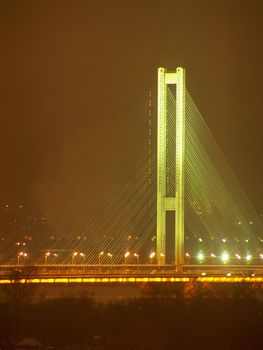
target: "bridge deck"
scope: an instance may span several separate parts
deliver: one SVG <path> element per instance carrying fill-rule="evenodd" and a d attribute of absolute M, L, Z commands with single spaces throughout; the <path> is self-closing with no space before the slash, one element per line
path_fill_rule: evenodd
<path fill-rule="evenodd" d="M 176 273 L 174 265 L 166 265 L 162 266 L 156 265 L 32 265 L 28 266 L 10 265 L 0 265 L 0 284 L 7 284 L 19 282 L 22 283 L 157 283 L 194 282 L 237 283 L 243 282 L 256 283 L 263 283 L 263 266 L 255 265 L 184 265 L 182 274 Z"/>

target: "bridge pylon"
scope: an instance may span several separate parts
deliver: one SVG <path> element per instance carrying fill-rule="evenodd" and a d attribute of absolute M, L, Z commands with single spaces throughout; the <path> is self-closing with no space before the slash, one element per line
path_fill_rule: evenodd
<path fill-rule="evenodd" d="M 185 69 L 179 67 L 174 71 L 168 71 L 164 68 L 158 68 L 158 97 L 157 126 L 157 252 L 156 250 L 158 264 L 162 265 L 166 263 L 166 211 L 175 211 L 175 239 L 174 260 L 177 271 L 180 271 L 184 262 L 184 189 L 185 185 L 184 181 L 185 173 Z M 175 120 L 171 121 L 168 117 L 168 85 L 176 85 L 176 104 L 174 116 Z M 169 169 L 169 176 L 174 178 L 172 183 L 174 187 L 171 191 L 167 191 L 167 168 L 169 163 L 168 144 L 172 145 L 175 139 L 175 159 L 172 160 L 176 163 L 172 167 L 172 173 Z M 175 123 L 175 129 L 169 127 L 168 122 Z M 172 129 L 174 134 L 167 131 Z"/>

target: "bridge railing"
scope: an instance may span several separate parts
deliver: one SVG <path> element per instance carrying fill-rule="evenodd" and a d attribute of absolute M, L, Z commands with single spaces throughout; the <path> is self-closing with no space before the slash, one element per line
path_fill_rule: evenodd
<path fill-rule="evenodd" d="M 76 265 L 72 264 L 70 265 L 0 265 L 0 278 L 4 278 L 6 276 L 16 278 L 20 276 L 51 276 L 55 277 L 64 276 L 141 276 L 174 276 L 178 275 L 175 265 L 156 265 L 152 264 L 144 265 L 82 265 Z M 263 276 L 263 266 L 255 265 L 184 265 L 180 275 L 196 276 L 199 275 L 224 275 L 228 274 L 233 275 L 241 275 L 241 276 L 254 274 Z"/>

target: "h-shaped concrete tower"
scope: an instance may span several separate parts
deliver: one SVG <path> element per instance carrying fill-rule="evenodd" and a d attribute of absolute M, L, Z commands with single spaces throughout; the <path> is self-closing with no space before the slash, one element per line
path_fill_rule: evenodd
<path fill-rule="evenodd" d="M 157 142 L 157 253 L 157 261 L 159 265 L 165 264 L 166 256 L 166 211 L 175 211 L 175 264 L 178 272 L 180 271 L 184 262 L 184 184 L 185 162 L 185 69 L 180 67 L 173 71 L 168 71 L 164 68 L 158 68 L 158 113 Z M 169 126 L 167 117 L 168 113 L 167 99 L 168 85 L 176 85 L 176 94 L 175 123 L 175 135 L 170 135 L 167 131 Z M 169 172 L 169 176 L 174 176 L 174 181 L 172 181 L 175 187 L 172 192 L 175 194 L 171 197 L 167 191 L 167 167 L 168 163 L 167 152 L 167 146 L 169 141 L 168 137 L 172 137 L 175 141 L 175 163 L 173 167 L 173 173 Z"/>

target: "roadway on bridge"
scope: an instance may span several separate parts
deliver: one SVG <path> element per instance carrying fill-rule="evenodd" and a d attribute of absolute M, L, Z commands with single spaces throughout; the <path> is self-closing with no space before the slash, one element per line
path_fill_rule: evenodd
<path fill-rule="evenodd" d="M 31 265 L 27 266 L 13 265 L 0 265 L 0 283 L 3 284 L 18 282 L 25 283 L 141 283 L 158 282 L 167 283 L 196 281 L 197 282 L 228 282 L 232 283 L 237 282 L 244 282 L 263 283 L 263 266 L 255 265 L 184 265 L 180 273 L 176 272 L 174 265 L 166 265 L 162 266 L 156 265 Z"/>

